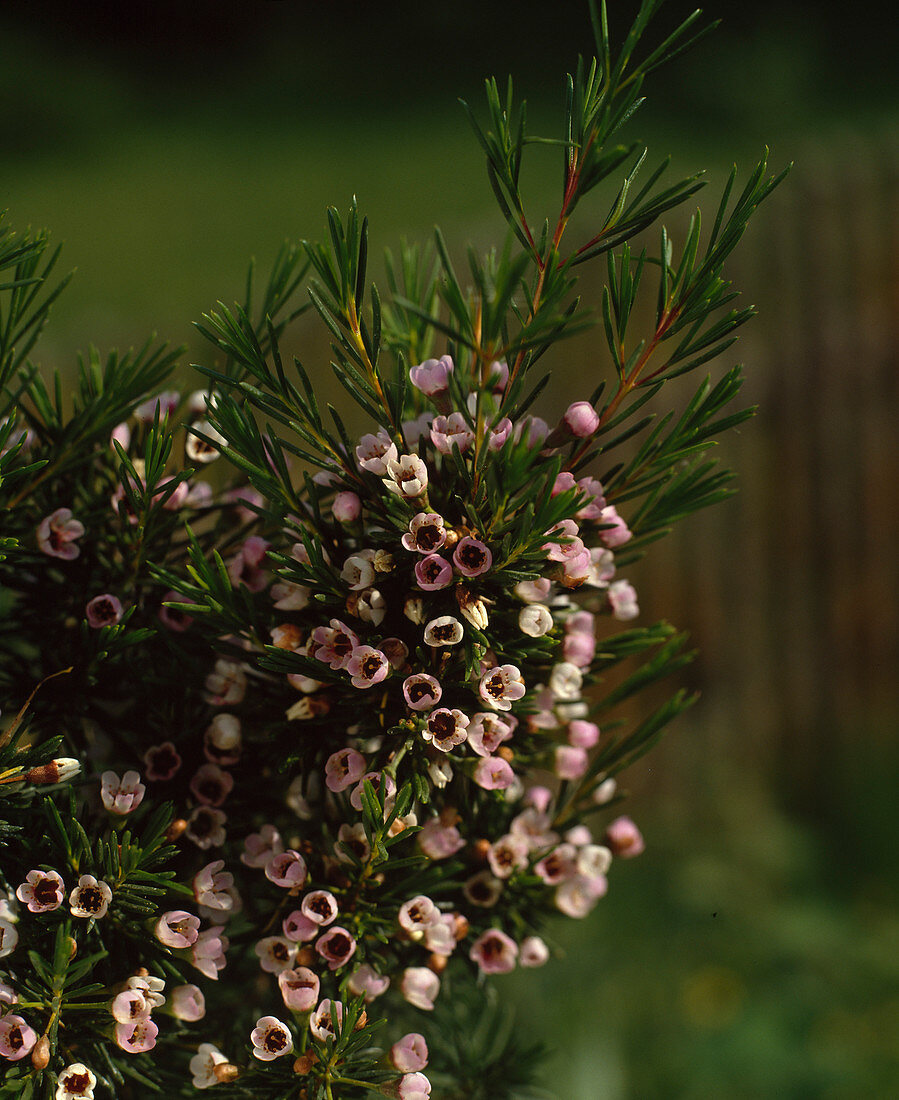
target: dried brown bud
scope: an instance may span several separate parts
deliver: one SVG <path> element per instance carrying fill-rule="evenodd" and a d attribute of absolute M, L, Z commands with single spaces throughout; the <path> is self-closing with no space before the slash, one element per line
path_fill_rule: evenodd
<path fill-rule="evenodd" d="M 217 1064 L 213 1071 L 214 1075 L 219 1083 L 227 1083 L 232 1082 L 237 1079 L 240 1073 L 238 1066 L 228 1062 Z"/>
<path fill-rule="evenodd" d="M 185 819 L 179 818 L 171 822 L 164 835 L 166 841 L 171 843 L 178 839 L 183 834 L 187 828 L 188 824 Z"/>
<path fill-rule="evenodd" d="M 470 923 L 466 917 L 459 913 L 453 914 L 454 920 L 453 934 L 458 943 L 467 936 L 470 930 Z"/>
<path fill-rule="evenodd" d="M 31 1054 L 31 1061 L 34 1069 L 40 1071 L 46 1068 L 49 1063 L 50 1057 L 50 1043 L 48 1038 L 45 1034 L 37 1042 L 32 1049 Z"/>
<path fill-rule="evenodd" d="M 489 841 L 485 839 L 477 839 L 473 845 L 473 853 L 477 862 L 486 863 L 491 845 Z"/>
<path fill-rule="evenodd" d="M 46 785 L 55 784 L 67 781 L 77 775 L 81 769 L 80 763 L 73 758 L 58 758 L 47 763 L 33 768 L 26 772 L 23 778 L 28 782 L 34 785 Z"/>
<path fill-rule="evenodd" d="M 509 746 L 501 745 L 497 751 L 497 755 L 511 764 L 513 761 L 515 756 L 514 752 Z"/>
<path fill-rule="evenodd" d="M 427 963 L 427 967 L 436 974 L 441 975 L 446 968 L 448 963 L 447 957 L 433 953 L 429 957 Z"/>
<path fill-rule="evenodd" d="M 295 958 L 296 959 L 295 966 L 310 967 L 315 960 L 315 955 L 311 947 L 302 947 L 297 952 Z"/>
<path fill-rule="evenodd" d="M 359 1016 L 355 1025 L 354 1026 L 354 1030 L 360 1030 L 365 1027 L 368 1021 L 367 1012 L 363 1009 Z"/>

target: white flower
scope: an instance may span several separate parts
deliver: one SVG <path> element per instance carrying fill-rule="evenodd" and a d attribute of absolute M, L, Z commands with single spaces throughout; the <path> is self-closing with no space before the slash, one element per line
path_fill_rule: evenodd
<path fill-rule="evenodd" d="M 347 584 L 351 591 L 361 591 L 371 586 L 375 580 L 374 558 L 376 553 L 372 550 L 362 550 L 357 554 L 350 556 L 344 564 L 341 574 L 341 579 Z"/>
<path fill-rule="evenodd" d="M 387 464 L 387 469 L 390 477 L 382 479 L 386 487 L 391 491 L 408 499 L 420 497 L 426 492 L 428 481 L 428 472 L 426 464 L 417 455 L 409 454 L 390 460 Z"/>
<path fill-rule="evenodd" d="M 264 1061 L 271 1061 L 276 1058 L 290 1053 L 293 1048 L 292 1036 L 287 1026 L 273 1016 L 264 1016 L 257 1020 L 255 1029 L 251 1032 L 251 1039 L 254 1048 L 252 1053 L 258 1059 Z"/>
<path fill-rule="evenodd" d="M 562 662 L 555 665 L 551 672 L 549 680 L 549 687 L 555 699 L 560 700 L 575 700 L 579 698 L 583 680 L 583 674 L 577 666 L 568 662 Z"/>
<path fill-rule="evenodd" d="M 202 1043 L 198 1049 L 198 1053 L 191 1058 L 189 1068 L 192 1075 L 192 1083 L 196 1089 L 205 1089 L 221 1083 L 215 1073 L 215 1067 L 220 1064 L 227 1063 L 228 1059 L 211 1043 Z"/>
<path fill-rule="evenodd" d="M 205 464 L 212 462 L 219 457 L 220 453 L 219 447 L 228 442 L 207 419 L 200 419 L 192 423 L 185 442 L 185 451 L 189 461 Z M 208 443 L 192 432 L 199 431 L 212 442 Z"/>
<path fill-rule="evenodd" d="M 71 1063 L 59 1075 L 55 1096 L 55 1100 L 93 1100 L 94 1096 L 93 1090 L 97 1082 L 96 1077 L 92 1071 L 82 1063 Z"/>
<path fill-rule="evenodd" d="M 454 616 L 444 615 L 432 620 L 426 625 L 424 633 L 424 643 L 432 647 L 438 647 L 458 644 L 462 639 L 464 632 L 461 624 Z"/>
<path fill-rule="evenodd" d="M 70 910 L 74 917 L 101 919 L 106 914 L 112 897 L 112 890 L 106 882 L 89 875 L 81 875 L 78 884 L 69 895 Z"/>
<path fill-rule="evenodd" d="M 518 619 L 519 629 L 525 634 L 531 637 L 540 637 L 551 631 L 553 624 L 553 618 L 548 608 L 543 603 L 531 603 L 520 611 Z"/>

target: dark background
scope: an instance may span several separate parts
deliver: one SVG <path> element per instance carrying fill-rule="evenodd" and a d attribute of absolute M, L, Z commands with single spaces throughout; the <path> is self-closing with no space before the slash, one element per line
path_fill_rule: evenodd
<path fill-rule="evenodd" d="M 729 273 L 761 313 L 720 369 L 744 360 L 757 418 L 721 447 L 723 460 L 738 469 L 741 493 L 714 513 L 689 521 L 634 572 L 645 620 L 664 617 L 689 630 L 701 654 L 683 681 L 703 698 L 632 778 L 632 812 L 647 833 L 647 854 L 613 870 L 611 893 L 588 920 L 551 929 L 562 960 L 506 982 L 521 1004 L 521 1026 L 556 1049 L 545 1080 L 562 1100 L 894 1097 L 899 1076 L 899 937 L 896 815 L 899 510 L 896 506 L 899 321 L 899 77 L 896 20 L 864 5 L 722 2 L 706 6 L 721 28 L 646 84 L 647 101 L 629 130 L 683 173 L 707 166 L 706 214 L 734 158 L 745 175 L 768 144 L 774 170 L 795 160 L 794 172 L 752 225 Z M 321 237 L 327 203 L 345 207 L 354 193 L 372 221 L 373 249 L 427 236 L 438 221 L 460 257 L 465 243 L 502 244 L 503 228 L 457 96 L 481 106 L 483 77 L 513 75 L 539 133 L 558 134 L 562 73 L 592 47 L 585 3 L 456 3 L 451 5 L 256 3 L 6 5 L 0 13 L 1 201 L 15 225 L 45 225 L 66 242 L 63 264 L 80 268 L 38 350 L 45 368 L 70 372 L 77 347 L 140 343 L 151 329 L 190 347 L 186 360 L 210 359 L 190 323 L 217 300 L 238 297 L 250 254 L 264 266 L 284 237 Z M 558 350 L 550 413 L 585 395 L 584 377 L 606 369 L 596 332 Z M 531 209 L 554 215 L 559 154 L 535 148 L 527 192 Z M 295 347 L 329 394 L 326 340 L 304 321 Z M 633 5 L 614 0 L 609 19 L 619 41 Z M 660 13 L 658 36 L 690 9 L 670 0 Z M 597 301 L 599 272 L 584 281 L 587 300 Z M 576 233 L 610 200 L 599 195 Z M 685 222 L 680 212 L 671 219 L 675 241 Z"/>

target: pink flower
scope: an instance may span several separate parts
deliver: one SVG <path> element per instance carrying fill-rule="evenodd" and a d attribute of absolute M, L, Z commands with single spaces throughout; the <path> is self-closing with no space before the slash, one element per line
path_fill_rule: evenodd
<path fill-rule="evenodd" d="M 409 532 L 402 536 L 402 544 L 407 550 L 416 551 L 421 554 L 430 554 L 440 549 L 446 543 L 446 534 L 443 517 L 436 513 L 418 512 L 409 523 Z"/>
<path fill-rule="evenodd" d="M 445 615 L 436 618 L 427 623 L 423 635 L 424 643 L 433 648 L 455 645 L 461 641 L 464 635 L 462 624 L 453 616 Z"/>
<path fill-rule="evenodd" d="M 113 595 L 105 593 L 94 597 L 86 605 L 85 612 L 88 624 L 92 628 L 97 629 L 116 624 L 121 620 L 123 609 L 121 602 Z"/>
<path fill-rule="evenodd" d="M 86 532 L 82 523 L 72 517 L 72 511 L 67 508 L 59 508 L 41 521 L 36 531 L 38 547 L 44 554 L 66 560 L 73 560 L 79 556 L 80 548 L 75 541 Z"/>
<path fill-rule="evenodd" d="M 139 988 L 128 988 L 118 993 L 110 1005 L 113 1018 L 120 1024 L 130 1024 L 139 1019 L 145 1019 L 149 1017 L 153 1007 L 146 997 L 146 991 Z"/>
<path fill-rule="evenodd" d="M 568 632 L 564 638 L 562 654 L 565 662 L 572 664 L 580 668 L 587 668 L 591 664 L 595 654 L 596 644 L 595 637 L 591 634 L 580 632 Z"/>
<path fill-rule="evenodd" d="M 0 959 L 12 953 L 18 942 L 19 937 L 14 923 L 5 917 L 0 916 Z"/>
<path fill-rule="evenodd" d="M 600 520 L 605 503 L 604 492 L 601 482 L 590 476 L 577 480 L 577 486 L 588 499 L 587 503 L 581 506 L 576 513 L 576 518 L 580 520 Z"/>
<path fill-rule="evenodd" d="M 263 566 L 269 545 L 267 541 L 258 536 L 250 536 L 244 542 L 236 555 L 229 560 L 227 569 L 232 585 L 236 586 L 242 583 L 250 592 L 260 592 L 268 585 L 269 573 Z"/>
<path fill-rule="evenodd" d="M 518 422 L 515 428 L 515 438 L 524 440 L 527 447 L 532 450 L 541 448 L 549 435 L 549 425 L 541 418 L 528 415 Z"/>
<path fill-rule="evenodd" d="M 34 868 L 27 873 L 25 882 L 16 888 L 16 897 L 27 906 L 30 912 L 39 913 L 52 911 L 60 907 L 64 899 L 65 889 L 63 878 L 55 871 L 44 872 Z"/>
<path fill-rule="evenodd" d="M 211 928 L 200 933 L 192 948 L 192 963 L 199 971 L 212 980 L 217 980 L 219 971 L 225 967 L 226 963 L 225 954 L 229 945 L 228 938 L 222 934 L 219 929 Z"/>
<path fill-rule="evenodd" d="M 486 908 L 494 906 L 501 895 L 503 888 L 503 882 L 486 870 L 478 873 L 467 880 L 463 888 L 463 892 L 468 901 L 472 904 L 482 908 Z"/>
<path fill-rule="evenodd" d="M 529 846 L 526 840 L 519 836 L 507 833 L 488 848 L 487 857 L 489 865 L 493 873 L 497 878 L 504 879 L 508 878 L 516 871 L 527 867 L 529 850 Z"/>
<path fill-rule="evenodd" d="M 128 1023 L 117 1023 L 115 1029 L 115 1042 L 120 1048 L 129 1053 L 145 1053 L 155 1047 L 158 1033 L 158 1026 L 148 1017 L 143 1017 Z"/>
<path fill-rule="evenodd" d="M 584 748 L 568 745 L 558 745 L 555 749 L 555 773 L 561 779 L 569 781 L 577 780 L 585 774 L 588 764 L 587 752 Z"/>
<path fill-rule="evenodd" d="M 152 424 L 158 411 L 160 421 L 173 415 L 180 401 L 180 393 L 176 391 L 163 391 L 137 406 L 134 411 L 135 417 L 144 424 Z"/>
<path fill-rule="evenodd" d="M 214 763 L 207 763 L 200 766 L 192 778 L 189 785 L 191 792 L 202 805 L 221 806 L 234 786 L 234 778 Z"/>
<path fill-rule="evenodd" d="M 106 914 L 112 896 L 112 890 L 106 882 L 89 875 L 82 875 L 79 879 L 78 884 L 69 895 L 70 911 L 74 917 L 100 919 Z"/>
<path fill-rule="evenodd" d="M 450 355 L 443 355 L 439 360 L 431 358 L 418 365 L 410 367 L 410 380 L 412 385 L 428 396 L 432 396 L 445 392 L 448 387 L 448 378 L 454 369 L 454 364 Z"/>
<path fill-rule="evenodd" d="M 315 890 L 305 895 L 301 905 L 302 914 L 316 925 L 324 927 L 332 923 L 336 918 L 339 911 L 337 901 L 333 894 L 325 890 Z"/>
<path fill-rule="evenodd" d="M 488 447 L 490 451 L 498 451 L 503 447 L 513 430 L 513 425 L 511 421 L 508 417 L 504 417 L 489 431 L 488 440 Z"/>
<path fill-rule="evenodd" d="M 417 673 L 407 677 L 403 684 L 403 693 L 408 706 L 415 711 L 422 711 L 431 709 L 438 703 L 442 695 L 442 689 L 437 679 L 427 673 Z"/>
<path fill-rule="evenodd" d="M 318 1039 L 323 1042 L 330 1038 L 336 1038 L 335 1019 L 338 1023 L 342 1023 L 344 1014 L 344 1006 L 341 1001 L 326 999 L 319 1004 L 310 1018 L 309 1027 L 312 1034 Z"/>
<path fill-rule="evenodd" d="M 564 881 L 557 887 L 555 895 L 555 905 L 563 913 L 575 919 L 582 919 L 594 908 L 596 903 L 607 891 L 607 881 L 605 876 L 589 877 L 578 874 Z"/>
<path fill-rule="evenodd" d="M 273 856 L 279 854 L 284 851 L 283 842 L 276 828 L 270 824 L 265 824 L 259 833 L 254 833 L 247 836 L 244 842 L 244 851 L 240 857 L 241 862 L 250 867 L 263 869 Z"/>
<path fill-rule="evenodd" d="M 503 790 L 511 786 L 515 779 L 514 772 L 510 764 L 501 757 L 487 757 L 479 760 L 474 773 L 474 782 L 484 790 Z"/>
<path fill-rule="evenodd" d="M 492 709 L 506 711 L 510 710 L 513 702 L 522 698 L 525 694 L 525 685 L 520 671 L 516 666 L 509 664 L 504 664 L 493 669 L 484 674 L 480 681 L 478 690 L 481 697 Z"/>
<path fill-rule="evenodd" d="M 359 646 L 359 637 L 338 619 L 330 619 L 330 627 L 318 627 L 313 630 L 310 648 L 311 654 L 314 658 L 328 664 L 334 670 L 345 669 L 350 660 L 353 650 Z"/>
<path fill-rule="evenodd" d="M 329 969 L 333 971 L 346 964 L 355 952 L 357 946 L 356 941 L 347 929 L 334 925 L 314 943 L 314 950 L 327 962 Z"/>
<path fill-rule="evenodd" d="M 479 576 L 488 571 L 492 564 L 492 553 L 486 544 L 469 536 L 465 536 L 457 544 L 453 554 L 453 562 L 461 574 L 469 578 Z"/>
<path fill-rule="evenodd" d="M 151 747 L 145 752 L 143 759 L 145 764 L 145 776 L 148 781 L 158 781 L 167 780 L 173 777 L 181 767 L 182 760 L 171 740 Z"/>
<path fill-rule="evenodd" d="M 319 924 L 311 920 L 300 910 L 293 910 L 282 922 L 282 930 L 286 938 L 294 942 L 309 941 L 319 934 L 320 928 Z"/>
<path fill-rule="evenodd" d="M 531 637 L 541 637 L 548 633 L 553 627 L 553 619 L 550 609 L 540 602 L 532 602 L 520 610 L 518 618 L 518 626 L 521 632 Z"/>
<path fill-rule="evenodd" d="M 390 669 L 390 663 L 386 656 L 379 650 L 367 645 L 361 645 L 354 648 L 350 659 L 345 666 L 354 687 L 366 690 L 385 679 Z"/>
<path fill-rule="evenodd" d="M 399 924 L 412 940 L 421 940 L 428 925 L 440 918 L 440 911 L 431 899 L 424 895 L 418 895 L 403 904 L 400 908 L 398 915 Z"/>
<path fill-rule="evenodd" d="M 197 903 L 211 909 L 220 910 L 227 910 L 233 908 L 233 898 L 229 892 L 233 885 L 233 874 L 222 871 L 225 865 L 224 860 L 215 860 L 204 866 L 194 877 L 192 881 L 192 886 Z"/>
<path fill-rule="evenodd" d="M 515 594 L 526 603 L 542 603 L 549 595 L 553 584 L 548 578 L 542 577 L 535 580 L 518 582 L 514 590 Z"/>
<path fill-rule="evenodd" d="M 430 741 L 433 746 L 443 752 L 448 752 L 455 747 L 463 743 L 467 739 L 468 717 L 458 709 L 439 708 L 432 711 L 427 720 L 425 727 L 422 731 L 422 736 L 425 741 Z"/>
<path fill-rule="evenodd" d="M 18 1061 L 27 1056 L 38 1040 L 38 1035 L 26 1022 L 22 1017 L 17 1014 L 10 1013 L 0 1018 L 0 1055 L 10 1061 Z"/>
<path fill-rule="evenodd" d="M 320 979 L 313 971 L 306 967 L 299 967 L 295 969 L 284 969 L 278 975 L 278 983 L 285 1006 L 296 1012 L 310 1012 L 315 1006 L 318 1000 L 320 989 Z"/>
<path fill-rule="evenodd" d="M 563 471 L 558 474 L 554 482 L 553 488 L 550 496 L 555 497 L 564 492 L 572 490 L 576 487 L 576 483 L 573 474 L 567 471 Z"/>
<path fill-rule="evenodd" d="M 200 921 L 198 917 L 188 912 L 178 910 L 164 913 L 156 923 L 154 933 L 157 939 L 165 945 L 174 949 L 182 949 L 192 946 L 198 938 Z"/>
<path fill-rule="evenodd" d="M 427 1044 L 423 1036 L 418 1033 L 410 1033 L 405 1035 L 391 1047 L 390 1058 L 395 1068 L 404 1073 L 411 1073 L 427 1067 L 429 1054 Z"/>
<path fill-rule="evenodd" d="M 593 435 L 599 426 L 599 417 L 592 405 L 584 400 L 570 405 L 563 416 L 563 423 L 569 435 L 574 438 L 583 439 Z"/>
<path fill-rule="evenodd" d="M 274 936 L 269 936 L 258 941 L 254 949 L 263 971 L 277 974 L 292 967 L 295 960 L 295 949 L 292 943 L 286 938 Z"/>
<path fill-rule="evenodd" d="M 370 965 L 364 964 L 355 970 L 348 980 L 347 987 L 354 996 L 364 996 L 368 1004 L 386 991 L 390 984 L 390 979 L 377 973 Z"/>
<path fill-rule="evenodd" d="M 454 445 L 458 447 L 460 452 L 464 454 L 474 441 L 475 434 L 468 425 L 462 413 L 454 412 L 447 416 L 438 416 L 434 418 L 430 431 L 430 438 L 436 450 L 441 454 L 448 455 L 452 452 Z"/>
<path fill-rule="evenodd" d="M 205 999 L 203 993 L 195 984 L 184 984 L 173 988 L 170 995 L 169 1006 L 172 1013 L 176 1018 L 185 1022 L 195 1022 L 205 1017 Z"/>
<path fill-rule="evenodd" d="M 396 459 L 398 454 L 396 446 L 385 431 L 379 430 L 378 435 L 367 434 L 362 436 L 360 443 L 356 448 L 356 457 L 360 468 L 383 478 L 388 472 L 388 463 Z"/>
<path fill-rule="evenodd" d="M 609 585 L 607 592 L 608 601 L 614 617 L 620 621 L 628 621 L 636 618 L 639 614 L 636 591 L 630 583 L 624 580 L 618 580 Z"/>
<path fill-rule="evenodd" d="M 352 523 L 359 518 L 361 511 L 361 500 L 355 492 L 343 491 L 336 494 L 332 507 L 332 515 L 337 522 L 344 523 Z"/>
<path fill-rule="evenodd" d="M 465 842 L 455 825 L 444 825 L 440 817 L 435 816 L 428 819 L 417 835 L 417 841 L 423 853 L 429 858 L 435 860 L 448 858 L 465 846 Z"/>
<path fill-rule="evenodd" d="M 396 784 L 392 777 L 385 772 L 368 772 L 363 775 L 358 784 L 350 794 L 350 804 L 358 811 L 362 812 L 362 798 L 363 786 L 366 781 L 371 783 L 376 793 L 380 793 L 383 784 L 386 799 L 389 800 L 396 793 Z"/>
<path fill-rule="evenodd" d="M 542 966 L 549 960 L 549 950 L 545 942 L 539 936 L 529 936 L 521 942 L 518 962 L 524 968 L 533 968 Z"/>
<path fill-rule="evenodd" d="M 265 1016 L 258 1019 L 250 1037 L 253 1045 L 253 1056 L 262 1061 L 271 1061 L 278 1057 L 288 1054 L 293 1050 L 293 1043 L 291 1034 L 287 1026 L 273 1016 Z"/>
<path fill-rule="evenodd" d="M 575 847 L 569 843 L 559 845 L 536 864 L 533 872 L 548 885 L 555 885 L 572 876 L 575 872 Z"/>
<path fill-rule="evenodd" d="M 202 1043 L 198 1048 L 197 1054 L 192 1057 L 189 1063 L 189 1068 L 192 1075 L 192 1084 L 197 1089 L 205 1089 L 221 1083 L 215 1073 L 216 1066 L 229 1063 L 227 1058 L 210 1043 Z"/>
<path fill-rule="evenodd" d="M 413 453 L 388 462 L 387 467 L 389 478 L 381 479 L 387 489 L 407 499 L 415 499 L 423 495 L 426 491 L 428 483 L 428 471 L 425 462 Z"/>
<path fill-rule="evenodd" d="M 374 566 L 375 552 L 371 550 L 363 550 L 356 554 L 349 556 L 345 562 L 341 572 L 341 578 L 347 585 L 351 591 L 359 592 L 371 586 L 375 579 L 375 570 Z"/>
<path fill-rule="evenodd" d="M 435 1001 L 440 989 L 440 979 L 433 971 L 426 967 L 409 967 L 404 970 L 401 985 L 401 992 L 407 1002 L 420 1009 L 427 1011 L 433 1010 Z"/>
<path fill-rule="evenodd" d="M 120 780 L 117 774 L 111 771 L 104 772 L 101 776 L 101 797 L 103 804 L 107 811 L 115 815 L 124 816 L 136 809 L 142 800 L 146 789 L 140 781 L 140 776 L 138 772 L 131 770 L 126 772 Z"/>
<path fill-rule="evenodd" d="M 613 549 L 624 544 L 632 538 L 632 533 L 625 522 L 619 515 L 614 506 L 608 505 L 601 510 L 600 521 L 604 526 L 598 532 L 600 540 L 607 548 Z"/>
<path fill-rule="evenodd" d="M 620 816 L 610 823 L 605 834 L 605 843 L 615 856 L 623 858 L 632 858 L 637 856 L 645 850 L 645 843 L 639 829 L 633 821 L 628 816 Z"/>
<path fill-rule="evenodd" d="M 568 726 L 568 740 L 570 745 L 586 749 L 591 749 L 598 743 L 600 736 L 600 729 L 595 723 L 575 718 Z"/>
<path fill-rule="evenodd" d="M 336 793 L 342 791 L 358 782 L 366 771 L 366 760 L 358 751 L 348 748 L 344 748 L 332 754 L 325 763 L 326 785 L 328 789 Z"/>
<path fill-rule="evenodd" d="M 193 618 L 179 609 L 167 607 L 164 605 L 171 602 L 185 602 L 183 597 L 180 593 L 170 590 L 163 595 L 158 614 L 159 619 L 165 627 L 174 632 L 181 633 L 186 631 L 193 622 Z"/>
<path fill-rule="evenodd" d="M 265 876 L 276 885 L 288 889 L 302 886 L 307 879 L 307 868 L 304 860 L 300 853 L 291 849 L 274 856 L 265 867 Z"/>
<path fill-rule="evenodd" d="M 415 564 L 414 573 L 419 587 L 425 591 L 435 591 L 448 587 L 453 581 L 453 571 L 451 565 L 440 555 L 435 552 L 422 558 Z"/>
<path fill-rule="evenodd" d="M 400 1079 L 397 1093 L 399 1100 L 429 1100 L 431 1093 L 431 1086 L 427 1077 L 420 1072 L 406 1074 Z"/>
<path fill-rule="evenodd" d="M 470 949 L 469 956 L 479 967 L 482 973 L 491 974 L 510 972 L 515 966 L 519 951 L 517 944 L 505 933 L 497 929 L 489 929 L 476 940 Z"/>
<path fill-rule="evenodd" d="M 496 752 L 500 745 L 512 737 L 516 722 L 512 715 L 505 716 L 505 720 L 494 713 L 488 712 L 477 712 L 472 718 L 467 731 L 469 744 L 476 754 L 483 757 L 489 756 Z"/>
<path fill-rule="evenodd" d="M 223 845 L 226 836 L 224 825 L 227 819 L 226 814 L 221 810 L 204 806 L 198 806 L 191 813 L 185 835 L 202 850 Z"/>

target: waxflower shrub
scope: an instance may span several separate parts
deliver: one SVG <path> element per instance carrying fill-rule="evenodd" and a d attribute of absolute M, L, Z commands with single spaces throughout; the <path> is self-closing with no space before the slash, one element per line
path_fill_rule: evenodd
<path fill-rule="evenodd" d="M 488 80 L 486 122 L 470 112 L 508 235 L 503 252 L 469 256 L 468 283 L 461 281 L 439 233 L 435 251 L 407 247 L 388 265 L 385 295 L 367 277 L 367 224 L 355 208 L 328 211 L 328 243 L 284 246 L 261 296 L 202 317 L 211 357 L 189 393 L 172 387 L 178 353 L 150 343 L 137 352 L 81 359 L 73 393 L 43 380 L 28 358 L 58 292 L 47 237 L 0 229 L 3 323 L 0 327 L 0 608 L 13 628 L 0 635 L 0 680 L 5 710 L 0 743 L 0 1095 L 32 1100 L 170 1095 L 333 1100 L 378 1095 L 409 1099 L 531 1096 L 540 1053 L 526 1033 L 506 1027 L 493 976 L 551 964 L 550 920 L 587 918 L 645 839 L 622 805 L 621 775 L 693 700 L 682 689 L 634 722 L 621 705 L 686 664 L 685 639 L 666 623 L 644 624 L 628 567 L 678 520 L 727 496 L 729 476 L 706 453 L 718 435 L 750 415 L 738 407 L 739 367 L 674 392 L 664 415 L 646 411 L 670 382 L 723 354 L 753 311 L 736 309 L 723 265 L 759 204 L 779 181 L 761 163 L 737 196 L 731 175 L 707 236 L 695 215 L 679 253 L 663 227 L 657 251 L 630 243 L 698 190 L 697 178 L 666 182 L 664 165 L 638 178 L 644 152 L 612 141 L 641 102 L 644 76 L 703 32 L 694 14 L 658 46 L 641 46 L 659 0 L 644 0 L 620 52 L 612 56 L 604 5 L 591 8 L 597 58 L 569 75 L 559 150 L 564 170 L 561 204 L 551 219 L 527 213 L 518 180 L 529 135 L 523 107 Z M 594 259 L 604 265 L 596 375 L 551 424 L 540 416 L 544 355 L 592 320 L 576 295 L 578 266 Z M 296 317 L 310 306 L 331 334 L 334 372 L 367 425 L 351 433 L 346 412 L 318 405 L 311 367 L 283 352 Z M 657 303 L 654 327 L 641 337 L 629 331 L 634 305 L 648 291 Z"/>

